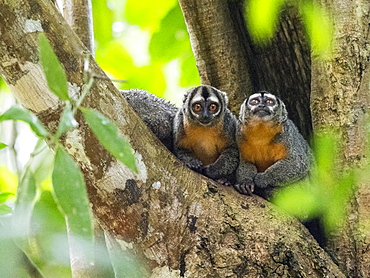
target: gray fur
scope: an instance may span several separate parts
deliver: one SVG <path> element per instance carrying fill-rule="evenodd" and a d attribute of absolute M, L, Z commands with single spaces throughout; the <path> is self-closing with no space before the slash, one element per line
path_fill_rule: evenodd
<path fill-rule="evenodd" d="M 236 124 L 236 118 L 227 107 L 228 103 L 227 97 L 225 93 L 211 86 L 199 86 L 189 90 L 184 96 L 183 105 L 176 114 L 174 121 L 174 154 L 190 168 L 207 176 L 213 179 L 222 179 L 226 178 L 230 180 L 236 169 L 239 162 L 239 155 L 235 138 Z M 185 118 L 191 125 L 202 125 L 190 110 L 191 100 L 197 95 L 199 95 L 202 90 L 206 90 L 213 96 L 218 96 L 221 112 L 217 113 L 210 123 L 206 126 L 213 126 L 221 122 L 223 128 L 222 132 L 227 138 L 227 146 L 215 162 L 208 165 L 203 165 L 201 161 L 194 156 L 191 150 L 180 147 L 178 143 L 180 139 L 185 134 L 184 125 Z"/>
<path fill-rule="evenodd" d="M 239 166 L 236 173 L 236 179 L 237 183 L 235 187 L 238 191 L 244 194 L 248 193 L 248 187 L 258 195 L 268 199 L 276 189 L 282 186 L 288 185 L 303 179 L 308 176 L 311 167 L 313 163 L 313 155 L 306 141 L 302 136 L 292 121 L 287 118 L 287 112 L 284 104 L 281 100 L 277 98 L 278 104 L 269 120 L 274 122 L 283 124 L 282 132 L 276 135 L 274 139 L 276 143 L 282 143 L 286 148 L 288 153 L 286 158 L 277 161 L 263 172 L 257 173 L 257 169 L 251 162 L 240 160 Z M 253 117 L 247 104 L 247 99 L 242 105 L 236 135 L 237 141 L 243 140 L 241 134 L 241 126 L 249 121 Z"/>
<path fill-rule="evenodd" d="M 132 89 L 128 90 L 120 90 L 122 94 L 135 111 L 143 121 L 160 140 L 170 151 L 173 151 L 173 121 L 176 114 L 178 110 L 175 106 L 167 101 L 152 94 L 144 90 L 136 89 Z"/>

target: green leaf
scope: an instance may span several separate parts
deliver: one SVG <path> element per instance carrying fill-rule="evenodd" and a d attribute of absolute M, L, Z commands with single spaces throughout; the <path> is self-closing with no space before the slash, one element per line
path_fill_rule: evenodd
<path fill-rule="evenodd" d="M 4 204 L 0 204 L 0 215 L 4 215 L 8 214 L 12 212 L 12 208 Z"/>
<path fill-rule="evenodd" d="M 14 196 L 15 196 L 13 193 L 9 192 L 2 192 L 4 193 L 0 193 L 0 203 L 2 203 L 6 201 L 6 199 L 7 201 L 9 197 Z"/>
<path fill-rule="evenodd" d="M 57 133 L 56 132 L 56 137 L 58 138 L 64 133 L 78 126 L 78 124 L 75 118 L 74 119 L 74 114 L 72 108 L 72 106 L 70 102 L 67 102 L 60 120 Z"/>
<path fill-rule="evenodd" d="M 5 192 L 10 192 L 14 194 L 16 193 L 18 185 L 18 177 L 14 173 L 10 172 L 8 168 L 4 167 L 0 167 L 0 191 Z"/>
<path fill-rule="evenodd" d="M 37 201 L 34 206 L 32 219 L 31 230 L 37 232 L 33 234 L 32 243 L 37 251 L 32 254 L 32 261 L 41 271 L 43 275 L 42 277 L 48 277 L 59 278 L 72 277 L 70 267 L 69 244 L 67 234 L 65 219 L 58 207 L 52 192 L 47 190 L 41 192 Z"/>
<path fill-rule="evenodd" d="M 246 8 L 246 19 L 249 30 L 252 37 L 255 41 L 264 43 L 271 39 L 275 32 L 278 19 L 280 15 L 280 10 L 282 5 L 284 4 L 285 0 L 250 0 Z"/>
<path fill-rule="evenodd" d="M 18 189 L 16 202 L 12 216 L 12 229 L 13 233 L 17 239 L 17 243 L 24 252 L 29 253 L 30 249 L 28 238 L 30 234 L 31 217 L 32 217 L 33 208 L 36 198 L 36 183 L 29 165 L 32 162 L 28 162 L 21 177 Z"/>
<path fill-rule="evenodd" d="M 47 137 L 49 134 L 44 127 L 40 120 L 32 113 L 28 110 L 20 106 L 13 106 L 3 114 L 0 117 L 0 121 L 10 120 L 21 121 L 22 121 L 28 124 L 32 130 L 38 137 L 43 138 Z"/>
<path fill-rule="evenodd" d="M 51 174 L 53 170 L 54 155 L 45 141 L 40 139 L 37 143 L 35 147 L 35 149 L 33 153 L 37 155 L 32 155 L 32 163 L 30 164 L 30 168 L 33 174 L 35 180 L 38 186 L 39 186 L 47 179 L 51 177 Z"/>
<path fill-rule="evenodd" d="M 281 188 L 274 196 L 272 202 L 282 209 L 290 214 L 295 216 L 300 219 L 305 219 L 309 218 L 318 214 L 318 205 L 315 196 L 311 191 L 310 186 L 308 181 L 303 181 L 296 184 Z"/>
<path fill-rule="evenodd" d="M 40 59 L 46 78 L 48 85 L 52 92 L 62 100 L 69 100 L 68 90 L 67 79 L 65 72 L 62 67 L 49 42 L 44 33 L 41 33 L 39 39 L 40 55 Z"/>
<path fill-rule="evenodd" d="M 323 201 L 324 205 L 325 205 L 323 213 L 324 226 L 326 231 L 329 232 L 339 228 L 343 223 L 345 219 L 345 215 L 348 203 L 352 194 L 353 186 L 355 183 L 355 176 L 353 169 L 346 173 L 339 177 L 338 177 L 337 181 L 332 184 L 333 188 L 330 188 L 330 197 Z"/>
<path fill-rule="evenodd" d="M 7 144 L 1 143 L 0 141 L 0 149 L 5 149 L 3 148 L 7 147 Z"/>
<path fill-rule="evenodd" d="M 155 92 L 155 94 L 159 96 L 163 94 L 163 93 L 166 88 L 166 84 L 164 75 L 163 70 L 163 64 L 158 63 L 154 63 L 149 66 L 146 66 L 138 68 L 131 68 L 131 72 L 127 72 L 126 78 L 129 82 L 122 84 L 121 89 L 135 88 L 142 88 L 150 92 Z M 142 79 L 145 75 L 145 80 Z"/>
<path fill-rule="evenodd" d="M 107 118 L 97 111 L 90 109 L 81 107 L 80 109 L 82 112 L 89 126 L 102 145 L 114 156 L 120 161 L 133 171 L 137 173 L 138 171 L 135 160 L 132 148 L 128 141 L 124 139 L 119 135 L 119 131 L 116 125 Z"/>
<path fill-rule="evenodd" d="M 332 38 L 333 40 L 332 29 L 333 23 L 331 22 L 327 13 L 322 6 L 319 6 L 319 4 L 312 1 L 300 1 L 298 2 L 303 21 L 310 39 L 312 52 L 316 55 L 323 55 L 328 54 L 332 45 Z"/>
<path fill-rule="evenodd" d="M 67 152 L 62 147 L 58 147 L 56 151 L 54 163 L 54 169 L 52 174 L 52 178 L 55 196 L 58 204 L 60 205 L 61 209 L 65 216 L 70 230 L 74 235 L 82 237 L 91 242 L 93 234 L 89 203 L 86 190 L 84 178 L 79 168 L 75 162 Z"/>

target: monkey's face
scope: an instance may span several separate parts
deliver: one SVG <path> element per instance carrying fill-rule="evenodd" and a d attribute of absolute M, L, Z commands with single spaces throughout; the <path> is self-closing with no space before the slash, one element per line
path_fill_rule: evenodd
<path fill-rule="evenodd" d="M 188 94 L 185 102 L 190 118 L 196 121 L 200 124 L 206 126 L 210 126 L 216 123 L 220 118 L 223 114 L 225 107 L 226 97 L 224 93 L 210 86 L 200 86 L 195 88 Z"/>
<path fill-rule="evenodd" d="M 267 121 L 273 120 L 276 121 L 281 122 L 286 120 L 286 111 L 285 106 L 282 101 L 272 94 L 264 91 L 252 95 L 242 104 L 240 116 L 242 121 L 248 120 L 251 118 Z"/>

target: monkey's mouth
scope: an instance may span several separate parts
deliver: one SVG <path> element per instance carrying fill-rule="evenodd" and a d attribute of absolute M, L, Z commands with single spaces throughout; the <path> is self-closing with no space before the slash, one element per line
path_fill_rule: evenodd
<path fill-rule="evenodd" d="M 270 115 L 271 113 L 268 109 L 263 107 L 260 108 L 256 107 L 258 108 L 254 109 L 253 114 L 257 116 L 262 117 Z"/>
<path fill-rule="evenodd" d="M 212 119 L 198 119 L 199 123 L 202 125 L 207 126 L 211 124 L 212 123 Z"/>

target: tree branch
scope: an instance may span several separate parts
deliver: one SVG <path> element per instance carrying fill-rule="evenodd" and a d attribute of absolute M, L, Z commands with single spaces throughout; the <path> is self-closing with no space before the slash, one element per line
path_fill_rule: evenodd
<path fill-rule="evenodd" d="M 88 49 L 89 49 L 90 53 L 94 56 L 95 51 L 94 46 L 93 26 L 92 13 L 92 7 L 91 0 L 63 0 L 63 15 L 66 20 L 72 28 L 72 29 L 77 35 Z"/>

